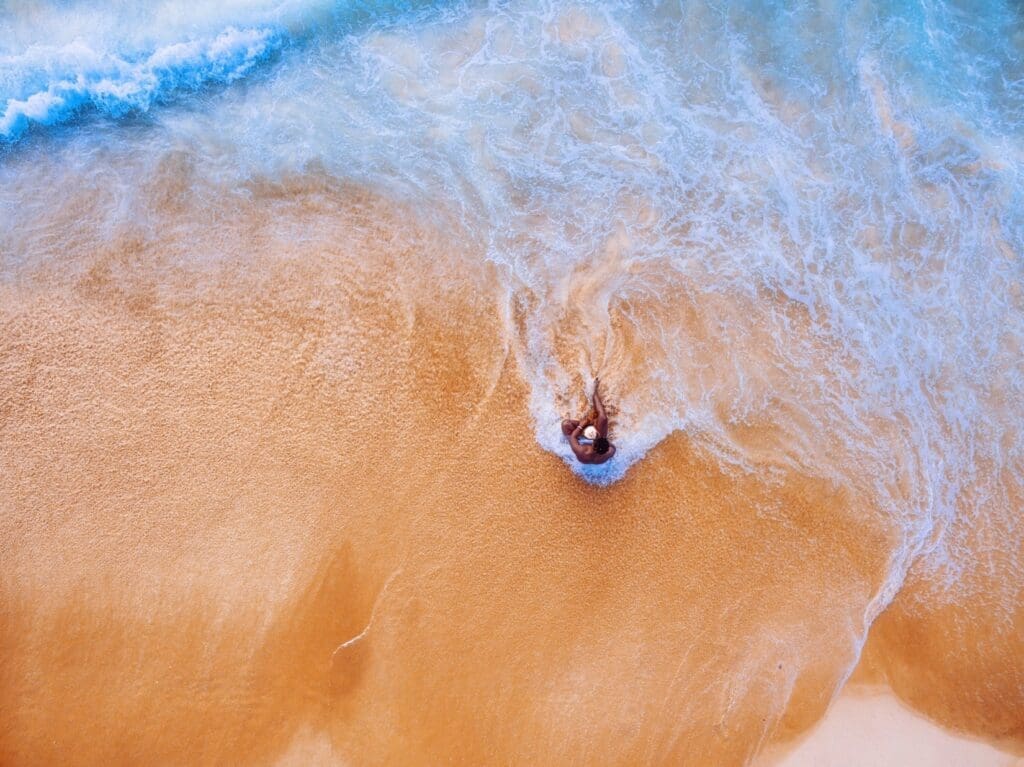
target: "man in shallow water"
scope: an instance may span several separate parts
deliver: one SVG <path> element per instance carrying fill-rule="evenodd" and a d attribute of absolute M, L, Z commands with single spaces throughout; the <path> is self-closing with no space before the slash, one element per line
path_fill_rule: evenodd
<path fill-rule="evenodd" d="M 566 419 L 562 423 L 562 431 L 568 437 L 570 446 L 578 460 L 585 464 L 602 464 L 613 458 L 617 448 L 607 439 L 608 429 L 608 420 L 598 392 L 599 379 L 595 379 L 592 403 L 597 415 L 596 419 L 592 425 L 588 417 L 578 421 Z M 592 440 L 590 444 L 582 444 L 578 441 L 581 435 Z"/>

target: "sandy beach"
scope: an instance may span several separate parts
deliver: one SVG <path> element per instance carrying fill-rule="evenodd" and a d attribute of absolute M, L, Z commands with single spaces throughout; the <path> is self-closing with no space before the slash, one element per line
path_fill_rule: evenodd
<path fill-rule="evenodd" d="M 227 260 L 184 267 L 167 252 L 126 245 L 65 273 L 58 262 L 3 288 L 4 569 L 3 762 L 275 762 L 310 737 L 346 763 L 370 763 L 742 763 L 763 744 L 813 725 L 856 659 L 863 612 L 882 581 L 892 529 L 866 526 L 841 490 L 804 476 L 731 473 L 678 438 L 667 441 L 623 481 L 607 488 L 589 486 L 536 446 L 509 450 L 504 436 L 529 430 L 523 390 L 487 303 L 444 291 L 444 281 L 407 269 L 396 241 L 425 249 L 445 247 L 437 232 L 411 229 L 382 201 L 345 190 L 319 189 L 269 193 L 265 203 L 300 229 L 325 233 L 315 258 L 262 228 L 263 214 L 240 220 L 228 239 L 261 243 L 259 269 Z"/>
<path fill-rule="evenodd" d="M 1013 4 L 908 4 L 531 2 L 389 4 L 259 0 L 200 7 L 164 0 L 125 4 L 35 2 L 4 7 L 0 39 L 0 765 L 781 765 L 1013 765 L 1024 755 L 1024 278 L 1021 22 Z M 583 414 L 598 375 L 617 453 L 603 468 L 577 464 L 559 425 Z"/>
<path fill-rule="evenodd" d="M 21 284 L 3 300 L 7 407 L 4 465 L 13 502 L 5 518 L 8 657 L 36 660 L 4 666 L 5 761 L 78 757 L 80 762 L 275 759 L 302 728 L 328 728 L 334 750 L 352 761 L 419 763 L 521 761 L 543 752 L 556 761 L 599 755 L 610 763 L 689 760 L 694 748 L 741 760 L 753 745 L 732 733 L 802 727 L 818 714 L 852 649 L 850 594 L 868 596 L 881 564 L 869 539 L 856 549 L 838 543 L 844 516 L 814 513 L 844 500 L 829 487 L 796 477 L 769 487 L 755 477 L 731 477 L 675 439 L 625 482 L 608 489 L 589 487 L 537 448 L 508 451 L 496 436 L 528 430 L 522 389 L 495 329 L 485 334 L 490 310 L 445 293 L 414 307 L 402 302 L 407 282 L 397 253 L 351 231 L 374 231 L 383 217 L 378 202 L 356 200 L 330 216 L 349 243 L 297 261 L 284 241 L 268 247 L 261 272 L 226 264 L 165 273 L 165 253 L 129 250 L 106 255 L 65 286 Z M 772 660 L 777 669 L 768 679 L 729 669 L 739 659 L 706 630 L 713 624 L 750 637 L 745 664 Z M 761 622 L 805 611 L 806 600 L 820 604 L 819 629 L 782 640 Z M 695 713 L 682 733 L 659 723 L 681 705 Z M 780 722 L 763 720 L 764 705 L 780 694 L 791 699 Z M 768 493 L 778 508 L 750 519 L 749 505 Z M 796 568 L 765 567 L 789 546 Z M 202 736 L 212 719 L 225 736 L 212 741 Z M 316 303 L 324 285 L 332 287 L 331 306 Z M 797 646 L 822 650 L 812 665 Z"/>

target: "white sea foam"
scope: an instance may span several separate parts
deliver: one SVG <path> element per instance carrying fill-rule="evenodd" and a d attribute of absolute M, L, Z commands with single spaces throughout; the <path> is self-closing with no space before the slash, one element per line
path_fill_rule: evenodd
<path fill-rule="evenodd" d="M 291 43 L 300 41 L 319 28 L 336 29 L 336 24 L 353 13 L 352 5 L 313 0 L 246 0 L 204 5 L 164 0 L 160 2 L 95 4 L 89 3 L 28 3 L 9 10 L 0 29 L 0 144 L 18 139 L 31 127 L 60 124 L 89 111 L 112 117 L 141 112 L 182 92 L 235 81 Z"/>

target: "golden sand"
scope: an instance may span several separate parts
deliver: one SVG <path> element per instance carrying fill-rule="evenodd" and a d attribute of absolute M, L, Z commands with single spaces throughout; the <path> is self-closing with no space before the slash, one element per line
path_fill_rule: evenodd
<path fill-rule="evenodd" d="M 493 279 L 487 270 L 445 281 L 443 260 L 409 256 L 459 247 L 380 199 L 308 181 L 256 190 L 242 213 L 228 201 L 197 209 L 165 194 L 160 230 L 148 239 L 127 234 L 101 249 L 59 253 L 0 287 L 0 438 L 2 595 L 0 633 L 0 763 L 5 764 L 656 764 L 742 764 L 768 742 L 793 737 L 818 720 L 858 659 L 866 612 L 884 580 L 898 531 L 837 486 L 771 468 L 750 474 L 724 468 L 676 433 L 611 488 L 588 486 L 534 442 L 522 384 L 490 291 L 464 289 Z M 995 648 L 978 642 L 979 603 L 934 612 L 899 600 L 879 624 L 870 655 L 899 693 L 941 722 L 1023 742 L 1020 634 Z M 214 221 L 203 243 L 179 238 L 177 223 Z M 947 675 L 949 655 L 967 647 L 962 664 Z"/>

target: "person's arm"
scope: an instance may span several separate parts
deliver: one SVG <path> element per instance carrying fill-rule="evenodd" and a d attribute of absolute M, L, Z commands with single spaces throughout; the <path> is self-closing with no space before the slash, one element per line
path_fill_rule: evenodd
<path fill-rule="evenodd" d="M 608 429 L 608 420 L 598 391 L 599 383 L 599 379 L 595 379 L 594 395 L 592 399 L 594 407 L 597 413 L 596 427 L 601 437 L 607 437 Z"/>

